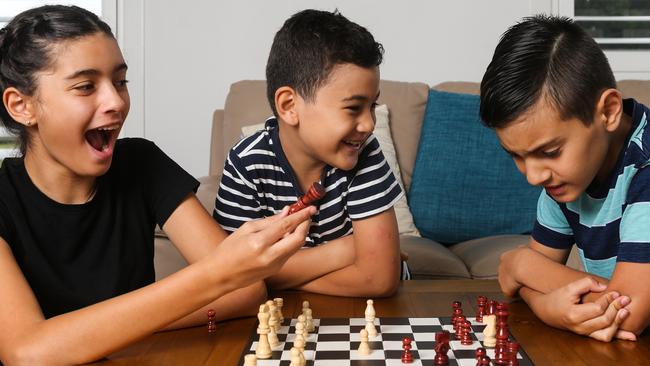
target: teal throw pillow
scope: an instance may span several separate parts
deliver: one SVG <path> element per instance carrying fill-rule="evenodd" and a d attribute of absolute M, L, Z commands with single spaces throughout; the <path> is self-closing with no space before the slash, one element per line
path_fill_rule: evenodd
<path fill-rule="evenodd" d="M 409 202 L 416 226 L 423 236 L 445 244 L 450 244 L 492 235 L 531 233 L 536 215 L 536 203 L 542 188 L 530 186 L 523 175 L 519 172 L 511 158 L 501 147 L 495 133 L 480 122 L 479 113 L 479 97 L 475 95 L 451 93 L 430 90 L 409 195 Z"/>

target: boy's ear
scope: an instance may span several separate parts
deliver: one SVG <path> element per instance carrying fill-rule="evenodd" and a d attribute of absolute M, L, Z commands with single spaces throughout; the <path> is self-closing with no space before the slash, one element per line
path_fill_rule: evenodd
<path fill-rule="evenodd" d="M 619 127 L 623 110 L 622 93 L 616 89 L 607 89 L 602 93 L 596 108 L 596 113 L 595 120 L 603 123 L 607 131 L 614 131 Z"/>
<path fill-rule="evenodd" d="M 34 125 L 36 122 L 33 109 L 32 98 L 28 96 L 26 96 L 14 87 L 8 87 L 4 92 L 2 96 L 3 102 L 8 113 L 13 120 L 26 126 Z"/>
<path fill-rule="evenodd" d="M 275 105 L 278 116 L 281 120 L 290 125 L 297 125 L 299 120 L 296 106 L 299 97 L 295 89 L 287 86 L 284 86 L 277 89 L 275 93 Z"/>

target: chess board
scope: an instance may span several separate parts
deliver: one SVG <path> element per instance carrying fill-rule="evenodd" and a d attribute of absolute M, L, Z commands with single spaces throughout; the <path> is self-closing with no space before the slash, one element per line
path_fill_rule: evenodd
<path fill-rule="evenodd" d="M 304 355 L 308 366 L 334 366 L 343 365 L 376 366 L 390 365 L 401 366 L 402 339 L 407 336 L 413 340 L 412 344 L 413 366 L 433 365 L 435 338 L 435 333 L 447 329 L 452 335 L 448 354 L 450 366 L 460 365 L 467 366 L 476 366 L 475 349 L 482 346 L 484 324 L 475 322 L 473 317 L 468 318 L 472 326 L 471 336 L 474 341 L 473 345 L 461 345 L 460 340 L 454 339 L 453 328 L 450 317 L 443 318 L 432 317 L 428 318 L 376 318 L 375 323 L 378 333 L 377 337 L 370 337 L 371 355 L 360 356 L 357 351 L 360 341 L 360 330 L 365 327 L 365 318 L 332 318 L 314 319 L 315 331 L 308 334 Z M 295 326 L 297 319 L 285 319 L 278 335 L 281 344 L 273 349 L 271 359 L 257 359 L 257 366 L 290 366 L 290 352 L 295 336 Z M 255 353 L 259 337 L 255 329 L 238 364 L 244 365 L 244 354 Z M 517 357 L 520 366 L 534 365 L 521 346 Z M 494 359 L 494 349 L 487 348 L 487 356 Z M 514 340 L 511 334 L 510 341 Z"/>

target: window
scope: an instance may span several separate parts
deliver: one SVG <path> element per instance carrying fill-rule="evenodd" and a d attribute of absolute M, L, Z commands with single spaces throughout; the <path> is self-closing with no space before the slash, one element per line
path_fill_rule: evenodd
<path fill-rule="evenodd" d="M 574 0 L 574 17 L 577 23 L 587 30 L 605 50 L 650 50 L 650 0 Z"/>
<path fill-rule="evenodd" d="M 42 5 L 51 4 L 77 5 L 95 13 L 108 23 L 115 32 L 116 18 L 116 4 L 117 0 L 82 0 L 64 1 L 30 0 L 0 0 L 0 28 L 4 27 L 15 15 L 25 10 Z M 16 140 L 14 136 L 9 135 L 5 129 L 0 126 L 0 161 L 6 157 L 15 156 L 17 152 L 15 144 Z"/>

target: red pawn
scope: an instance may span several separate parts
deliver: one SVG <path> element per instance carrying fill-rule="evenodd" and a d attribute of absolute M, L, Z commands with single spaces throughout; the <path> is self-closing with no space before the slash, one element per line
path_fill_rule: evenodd
<path fill-rule="evenodd" d="M 507 349 L 507 356 L 506 361 L 507 359 L 506 365 L 509 366 L 519 366 L 517 356 L 519 348 L 519 344 L 516 342 L 508 342 Z"/>
<path fill-rule="evenodd" d="M 460 329 L 461 331 L 461 344 L 464 345 L 471 345 L 473 344 L 473 340 L 471 336 L 471 325 L 469 321 L 465 320 L 461 325 Z"/>
<path fill-rule="evenodd" d="M 478 312 L 476 317 L 476 321 L 482 323 L 483 321 L 483 317 L 486 313 L 487 301 L 487 297 L 483 296 L 478 296 L 477 300 L 478 308 Z"/>
<path fill-rule="evenodd" d="M 408 337 L 404 337 L 403 340 L 403 351 L 401 359 L 402 364 L 403 363 L 412 363 L 413 361 L 411 351 L 411 339 Z"/>
<path fill-rule="evenodd" d="M 486 349 L 483 347 L 478 347 L 475 351 L 475 357 L 477 362 L 477 366 L 480 366 L 480 362 L 482 358 L 482 357 L 487 355 Z"/>
<path fill-rule="evenodd" d="M 208 333 L 211 334 L 216 332 L 216 324 L 214 320 L 215 316 L 215 312 L 213 309 L 209 309 L 207 313 L 208 321 L 207 325 Z"/>
<path fill-rule="evenodd" d="M 321 184 L 317 182 L 314 182 L 306 194 L 302 196 L 298 199 L 296 203 L 292 204 L 289 209 L 289 214 L 292 214 L 305 208 L 325 195 L 325 190 Z"/>

